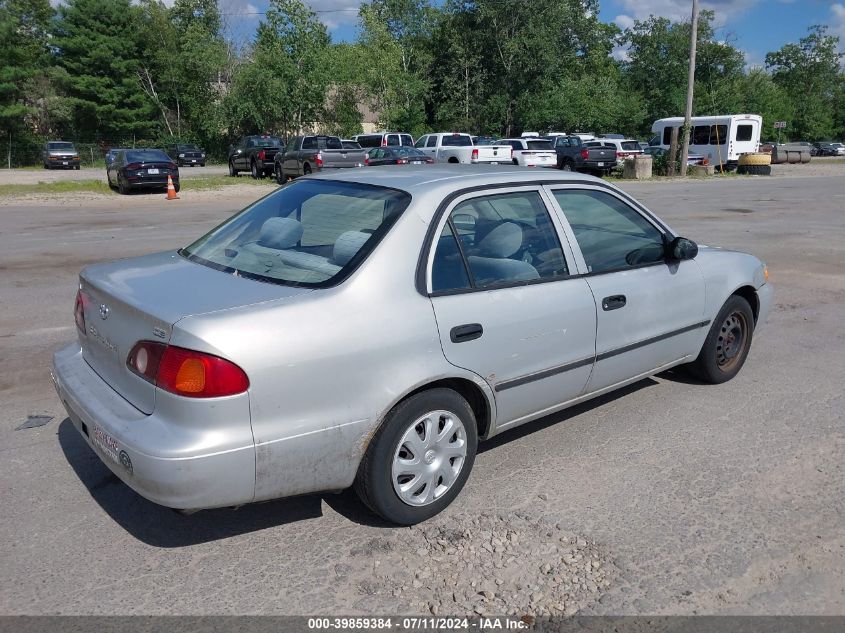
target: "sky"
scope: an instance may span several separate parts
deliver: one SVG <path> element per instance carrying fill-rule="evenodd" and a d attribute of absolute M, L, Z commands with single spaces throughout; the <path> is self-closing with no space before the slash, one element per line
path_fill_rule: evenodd
<path fill-rule="evenodd" d="M 699 0 L 702 8 L 714 10 L 716 14 L 717 38 L 728 41 L 744 52 L 749 65 L 762 65 L 767 52 L 779 49 L 785 43 L 798 41 L 812 24 L 827 24 L 831 33 L 841 36 L 840 50 L 845 53 L 845 0 Z M 613 22 L 623 28 L 633 25 L 634 20 L 647 18 L 651 14 L 678 20 L 690 20 L 692 0 L 600 0 L 600 18 L 606 22 Z M 327 26 L 335 41 L 348 41 L 354 39 L 356 31 L 357 8 L 361 0 L 305 0 Z M 242 44 L 250 41 L 267 5 L 267 0 L 218 0 L 231 37 Z M 616 56 L 623 56 L 625 51 L 616 51 Z"/>

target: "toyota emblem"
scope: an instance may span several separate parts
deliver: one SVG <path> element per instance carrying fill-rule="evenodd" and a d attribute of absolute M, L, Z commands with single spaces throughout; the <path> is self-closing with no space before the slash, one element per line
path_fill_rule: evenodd
<path fill-rule="evenodd" d="M 101 317 L 103 320 L 107 319 L 110 311 L 108 306 L 104 304 L 101 304 L 99 308 L 99 313 Z"/>

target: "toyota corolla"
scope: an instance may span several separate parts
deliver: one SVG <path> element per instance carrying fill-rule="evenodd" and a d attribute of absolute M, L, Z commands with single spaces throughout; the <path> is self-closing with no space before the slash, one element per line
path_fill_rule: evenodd
<path fill-rule="evenodd" d="M 78 340 L 55 353 L 52 377 L 72 422 L 99 457 L 126 484 L 154 503 L 185 510 L 227 506 L 353 486 L 371 510 L 399 525 L 429 519 L 455 499 L 469 476 L 480 440 L 681 364 L 705 382 L 721 383 L 737 375 L 746 360 L 753 335 L 769 311 L 773 296 L 765 265 L 753 255 L 694 244 L 613 185 L 588 176 L 453 165 L 427 168 L 392 167 L 304 178 L 278 189 L 180 250 L 90 266 L 81 272 L 75 310 Z"/>

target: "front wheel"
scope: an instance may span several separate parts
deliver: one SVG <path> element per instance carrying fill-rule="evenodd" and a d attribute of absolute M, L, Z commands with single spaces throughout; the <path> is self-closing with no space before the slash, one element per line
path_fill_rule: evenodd
<path fill-rule="evenodd" d="M 736 376 L 746 361 L 752 340 L 754 327 L 754 318 L 752 310 L 747 300 L 737 295 L 732 295 L 726 302 L 713 322 L 698 357 L 689 367 L 690 371 L 703 381 L 714 384 L 724 383 Z"/>
<path fill-rule="evenodd" d="M 564 160 L 561 165 L 561 170 L 569 172 L 573 171 L 572 163 L 568 160 Z"/>
<path fill-rule="evenodd" d="M 472 469 L 477 449 L 477 430 L 475 416 L 467 401 L 452 389 L 436 388 L 413 395 L 396 406 L 388 415 L 374 437 L 361 463 L 355 482 L 355 489 L 361 500 L 377 514 L 390 522 L 402 525 L 412 525 L 428 519 L 445 509 L 461 491 Z"/>
<path fill-rule="evenodd" d="M 264 174 L 258 168 L 256 162 L 253 161 L 251 164 L 251 175 L 253 179 L 258 179 Z"/>
<path fill-rule="evenodd" d="M 239 173 L 237 169 L 235 167 L 233 161 L 229 160 L 229 176 L 232 177 L 238 177 Z"/>

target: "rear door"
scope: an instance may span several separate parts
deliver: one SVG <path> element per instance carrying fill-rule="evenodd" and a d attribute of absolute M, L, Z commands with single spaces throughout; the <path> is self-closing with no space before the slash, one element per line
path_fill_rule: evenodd
<path fill-rule="evenodd" d="M 704 318 L 704 279 L 696 261 L 669 262 L 665 259 L 664 228 L 614 192 L 603 188 L 572 185 L 548 187 L 566 224 L 566 230 L 571 242 L 578 245 L 576 261 L 595 298 L 598 314 L 595 367 L 587 390 L 591 392 L 605 388 L 639 375 L 651 372 L 683 358 L 693 359 L 697 354 L 703 331 L 710 323 Z"/>
<path fill-rule="evenodd" d="M 497 428 L 513 426 L 541 414 L 582 393 L 589 377 L 595 351 L 596 306 L 586 280 L 572 277 L 572 253 L 566 240 L 561 240 L 558 220 L 548 212 L 546 195 L 539 187 L 518 187 L 466 194 L 452 203 L 438 223 L 436 243 L 432 245 L 427 268 L 427 282 L 445 356 L 453 364 L 476 373 L 489 383 L 496 396 Z"/>

